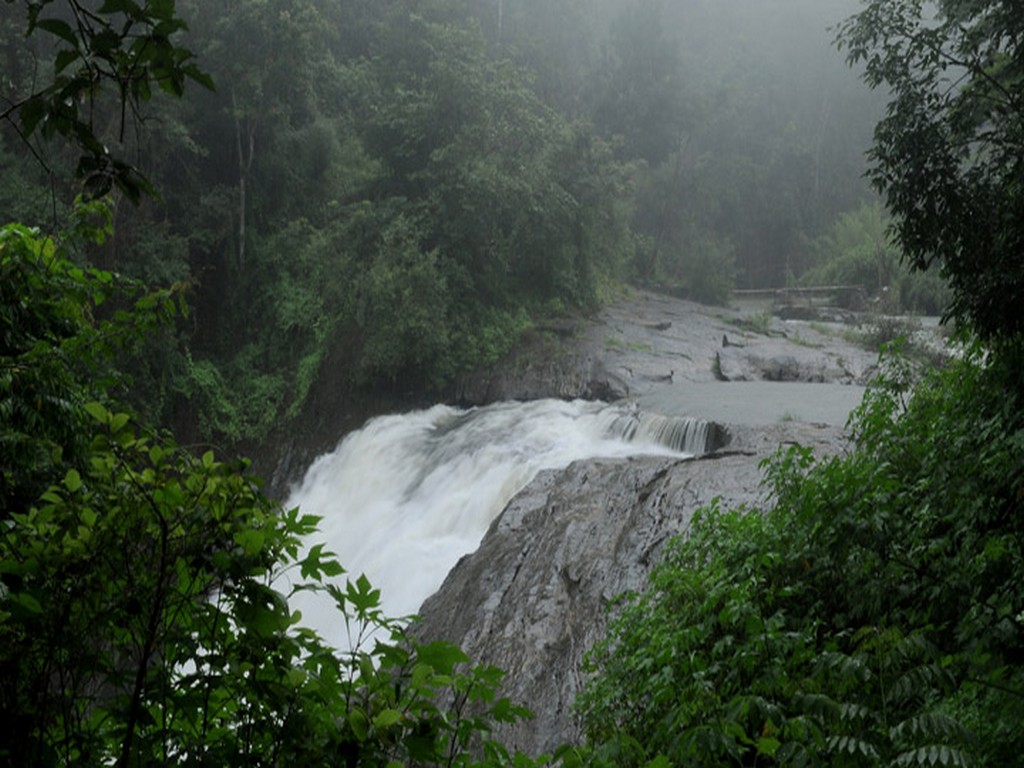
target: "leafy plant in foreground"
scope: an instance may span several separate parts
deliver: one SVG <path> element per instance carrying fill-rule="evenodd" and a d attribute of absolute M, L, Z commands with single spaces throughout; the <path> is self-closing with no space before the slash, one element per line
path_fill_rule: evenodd
<path fill-rule="evenodd" d="M 119 407 L 111 394 L 117 375 L 105 362 L 131 329 L 150 327 L 169 306 L 157 293 L 125 302 L 111 274 L 74 267 L 57 243 L 21 226 L 0 229 L 0 268 L 5 276 L 0 355 L 2 432 L 5 455 L 3 508 L 0 512 L 0 718 L 6 724 L 0 742 L 0 763 L 26 766 L 163 765 L 267 766 L 388 765 L 511 765 L 506 749 L 487 737 L 492 723 L 520 719 L 527 712 L 494 695 L 501 672 L 471 665 L 462 651 L 447 643 L 418 644 L 409 639 L 403 625 L 380 614 L 379 595 L 363 577 L 339 585 L 342 567 L 320 544 L 306 548 L 318 520 L 295 509 L 285 511 L 262 494 L 243 463 L 219 463 L 211 451 L 196 457 Z M 345 615 L 355 641 L 341 652 L 302 625 L 287 598 L 298 590 L 326 591 Z M 102 322 L 99 304 L 110 301 L 124 306 Z M 533 764 L 519 755 L 516 765 Z"/>
<path fill-rule="evenodd" d="M 1016 765 L 1024 742 L 1024 693 L 1022 592 L 1019 581 L 1024 545 L 1020 510 L 1024 472 L 1024 430 L 1018 409 L 1004 392 L 1002 363 L 971 356 L 913 385 L 902 363 L 892 359 L 854 420 L 855 446 L 848 454 L 820 460 L 796 446 L 766 466 L 774 506 L 764 512 L 705 510 L 695 518 L 687 537 L 674 543 L 653 573 L 646 593 L 626 598 L 604 641 L 589 653 L 590 670 L 595 673 L 578 704 L 597 763 L 640 765 L 661 755 L 683 765 Z"/>

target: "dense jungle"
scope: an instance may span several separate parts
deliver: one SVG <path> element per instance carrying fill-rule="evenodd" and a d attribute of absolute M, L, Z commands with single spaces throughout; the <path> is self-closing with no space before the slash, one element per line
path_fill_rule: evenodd
<path fill-rule="evenodd" d="M 1024 9 L 1010 0 L 337 0 L 7 0 L 0 5 L 0 648 L 0 765 L 609 765 L 1020 765 L 1024 751 L 1024 451 L 1022 318 L 1024 217 Z M 950 339 L 946 355 L 921 359 L 898 340 L 888 346 L 838 453 L 785 445 L 762 467 L 768 502 L 737 509 L 709 503 L 654 564 L 645 588 L 612 600 L 607 634 L 586 653 L 585 684 L 574 709 L 582 738 L 533 755 L 495 738 L 502 723 L 530 729 L 529 703 L 502 695 L 503 670 L 475 663 L 453 642 L 421 639 L 401 619 L 384 614 L 378 589 L 315 540 L 319 519 L 266 494 L 246 455 L 271 468 L 285 436 L 320 424 L 337 439 L 373 414 L 459 399 L 463 383 L 533 340 L 639 289 L 726 307 L 742 290 L 854 285 L 879 315 L 942 314 Z M 311 630 L 288 600 L 311 591 L 325 595 L 347 627 L 344 645 Z"/>

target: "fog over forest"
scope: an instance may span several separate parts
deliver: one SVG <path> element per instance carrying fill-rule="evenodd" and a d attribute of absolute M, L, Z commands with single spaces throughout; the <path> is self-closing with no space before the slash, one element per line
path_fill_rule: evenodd
<path fill-rule="evenodd" d="M 0 766 L 479 766 L 483 768 L 664 768 L 684 766 L 1020 766 L 1024 746 L 1024 3 L 1011 0 L 10 0 L 0 3 L 0 717 Z"/>
<path fill-rule="evenodd" d="M 100 138 L 150 180 L 160 197 L 116 206 L 113 238 L 88 257 L 98 266 L 128 273 L 155 285 L 187 282 L 190 318 L 178 324 L 176 343 L 156 342 L 135 377 L 138 401 L 151 417 L 194 436 L 229 444 L 264 440 L 271 429 L 300 413 L 328 358 L 338 385 L 352 392 L 442 393 L 455 376 L 496 360 L 522 332 L 542 317 L 592 309 L 615 283 L 632 282 L 712 303 L 727 301 L 733 288 L 785 287 L 803 280 L 860 284 L 871 293 L 896 280 L 891 252 L 884 270 L 850 257 L 850 249 L 886 251 L 883 218 L 863 177 L 872 129 L 884 96 L 866 89 L 833 44 L 835 24 L 856 9 L 856 3 L 820 0 L 602 0 L 444 0 L 440 2 L 323 0 L 206 3 L 182 0 L 178 8 L 191 29 L 181 37 L 216 85 L 212 91 L 192 83 L 181 99 L 140 101 L 127 124 L 102 100 L 89 103 L 90 122 Z M 2 132 L 3 204 L 15 219 L 64 227 L 74 186 L 74 152 L 53 142 L 27 148 L 9 122 Z M 24 38 L 21 5 L 4 4 L 5 103 L 15 104 L 49 73 L 46 36 Z M 907 303 L 933 311 L 934 300 L 917 297 Z"/>

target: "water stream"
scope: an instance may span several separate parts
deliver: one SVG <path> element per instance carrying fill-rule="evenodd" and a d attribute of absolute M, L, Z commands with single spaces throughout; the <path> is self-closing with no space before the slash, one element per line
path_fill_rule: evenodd
<path fill-rule="evenodd" d="M 374 418 L 360 430 L 347 436 L 334 451 L 317 459 L 286 503 L 323 517 L 320 527 L 327 548 L 337 553 L 351 579 L 363 572 L 381 592 L 385 614 L 392 616 L 415 614 L 424 599 L 435 591 L 460 557 L 475 550 L 487 529 L 509 500 L 542 470 L 565 467 L 577 459 L 648 454 L 683 456 L 704 451 L 709 425 L 698 419 L 664 417 L 640 411 L 635 405 L 611 405 L 581 401 L 542 400 L 523 403 L 502 403 L 466 411 L 441 405 L 419 412 Z M 344 644 L 344 622 L 328 603 L 304 594 L 292 602 L 303 612 L 303 623 L 318 630 L 331 643 Z"/>

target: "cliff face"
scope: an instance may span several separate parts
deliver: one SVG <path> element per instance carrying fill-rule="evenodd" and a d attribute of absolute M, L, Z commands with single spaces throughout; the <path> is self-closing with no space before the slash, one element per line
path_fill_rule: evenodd
<path fill-rule="evenodd" d="M 543 473 L 511 502 L 492 525 L 477 551 L 461 560 L 436 594 L 424 602 L 416 634 L 425 639 L 446 639 L 460 644 L 474 660 L 495 665 L 509 672 L 501 692 L 534 711 L 534 720 L 505 728 L 496 735 L 510 745 L 536 755 L 580 736 L 570 708 L 583 682 L 582 655 L 603 634 L 607 612 L 617 594 L 640 589 L 667 540 L 686 529 L 695 511 L 717 499 L 723 507 L 757 504 L 762 498 L 760 461 L 787 443 L 798 442 L 825 453 L 840 449 L 843 436 L 836 427 L 791 423 L 753 428 L 734 427 L 729 449 L 688 460 L 653 458 L 580 461 L 563 470 Z"/>

